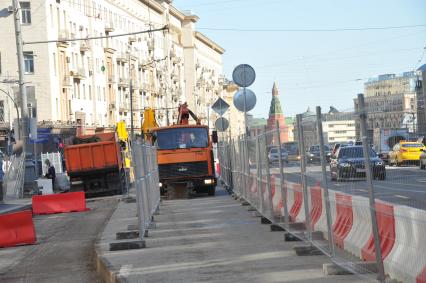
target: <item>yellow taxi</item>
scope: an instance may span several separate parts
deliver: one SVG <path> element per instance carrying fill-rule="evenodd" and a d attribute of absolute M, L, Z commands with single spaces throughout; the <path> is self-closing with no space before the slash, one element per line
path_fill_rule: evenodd
<path fill-rule="evenodd" d="M 405 163 L 418 163 L 420 159 L 420 155 L 422 154 L 422 149 L 423 151 L 426 149 L 425 145 L 419 142 L 413 142 L 401 141 L 393 147 L 392 151 L 389 152 L 389 164 L 399 166 Z"/>

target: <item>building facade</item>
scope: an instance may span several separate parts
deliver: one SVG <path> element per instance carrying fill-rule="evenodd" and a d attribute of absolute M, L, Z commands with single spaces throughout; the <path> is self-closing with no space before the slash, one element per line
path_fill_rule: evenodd
<path fill-rule="evenodd" d="M 372 138 L 374 128 L 384 128 L 395 129 L 406 128 L 412 133 L 417 131 L 416 123 L 417 115 L 417 105 L 416 86 L 417 76 L 415 72 L 406 72 L 401 75 L 389 74 L 381 75 L 376 78 L 369 79 L 364 86 L 364 92 L 365 102 L 367 113 L 367 130 L 370 138 Z M 360 133 L 359 123 L 356 124 L 356 134 L 359 139 Z M 354 108 L 358 110 L 358 101 L 354 98 Z"/>
<path fill-rule="evenodd" d="M 144 109 L 148 107 L 155 109 L 159 126 L 171 125 L 177 118 L 177 108 L 180 103 L 188 102 L 192 110 L 202 118 L 208 119 L 209 103 L 215 100 L 222 90 L 219 80 L 222 73 L 222 59 L 223 49 L 204 35 L 195 30 L 195 23 L 198 17 L 189 12 L 181 12 L 172 5 L 172 1 L 136 0 L 73 0 L 53 1 L 53 0 L 20 1 L 25 68 L 25 84 L 34 88 L 34 95 L 27 98 L 30 106 L 36 108 L 37 118 L 40 124 L 48 124 L 54 127 L 82 126 L 86 133 L 92 133 L 97 128 L 113 128 L 117 121 L 125 121 L 129 127 L 131 117 L 130 108 L 131 102 L 133 106 L 133 120 L 136 128 L 140 128 Z M 0 87 L 13 94 L 17 76 L 17 64 L 13 17 L 12 13 L 7 12 L 0 19 L 0 28 L 2 35 L 0 46 Z M 2 96 L 6 117 L 15 118 L 13 108 L 6 98 Z M 0 0 L 0 8 L 7 11 L 10 1 Z M 33 42 L 55 40 L 55 42 L 31 44 Z M 121 34 L 129 34 L 125 36 L 108 37 Z M 153 29 L 160 31 L 144 32 Z M 72 41 L 69 39 L 86 39 Z M 15 95 L 15 101 L 20 97 Z M 198 78 L 200 83 L 196 84 Z"/>

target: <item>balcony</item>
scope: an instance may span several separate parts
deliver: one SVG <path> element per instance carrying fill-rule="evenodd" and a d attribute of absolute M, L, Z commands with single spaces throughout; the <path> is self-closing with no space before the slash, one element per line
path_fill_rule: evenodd
<path fill-rule="evenodd" d="M 104 48 L 104 52 L 106 53 L 113 54 L 116 52 L 116 51 L 117 50 L 112 47 L 108 46 Z"/>
<path fill-rule="evenodd" d="M 106 23 L 105 24 L 105 31 L 106 33 L 113 32 L 114 32 L 115 29 L 114 26 L 113 22 L 108 22 Z"/>
<path fill-rule="evenodd" d="M 116 58 L 117 62 L 121 62 L 124 63 L 128 62 L 129 57 L 127 53 L 123 52 L 119 52 L 121 53 L 118 53 Z"/>
<path fill-rule="evenodd" d="M 80 80 L 86 78 L 86 74 L 85 69 L 80 67 L 81 68 L 78 68 L 74 70 L 70 71 L 70 76 L 72 76 L 74 80 Z"/>
<path fill-rule="evenodd" d="M 80 44 L 80 52 L 82 53 L 86 52 L 90 50 L 90 46 L 88 42 L 89 41 L 82 41 Z"/>
<path fill-rule="evenodd" d="M 62 81 L 62 87 L 65 88 L 70 88 L 72 87 L 71 76 L 67 75 L 64 75 Z"/>
<path fill-rule="evenodd" d="M 69 46 L 70 42 L 65 40 L 70 39 L 70 34 L 69 30 L 65 29 L 61 29 L 58 34 L 58 39 L 57 46 L 65 48 Z"/>
<path fill-rule="evenodd" d="M 120 77 L 118 81 L 118 86 L 121 87 L 128 87 L 129 85 L 129 79 L 126 77 Z"/>

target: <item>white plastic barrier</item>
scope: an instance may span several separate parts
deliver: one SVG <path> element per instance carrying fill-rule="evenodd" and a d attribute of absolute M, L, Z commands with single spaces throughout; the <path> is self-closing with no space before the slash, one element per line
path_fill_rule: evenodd
<path fill-rule="evenodd" d="M 423 273 L 426 267 L 426 242 L 425 238 L 426 234 L 426 211 L 405 206 L 394 206 L 395 226 L 396 239 L 393 248 L 384 261 L 385 273 L 387 274 L 393 279 L 406 283 L 415 283 L 426 282 L 426 273 Z"/>
<path fill-rule="evenodd" d="M 322 212 L 320 217 L 314 228 L 315 231 L 319 231 L 323 232 L 324 238 L 328 240 L 328 228 L 327 224 L 326 207 L 326 200 L 324 190 L 322 187 Z M 335 191 L 331 190 L 329 190 L 330 208 L 330 212 L 332 219 L 332 224 L 331 222 L 332 226 L 336 217 L 336 206 L 335 195 Z"/>
<path fill-rule="evenodd" d="M 369 206 L 369 202 L 368 198 L 363 197 L 359 196 L 352 196 L 353 225 L 351 230 L 344 240 L 344 249 L 347 251 L 360 258 L 362 249 L 372 234 L 371 217 Z"/>

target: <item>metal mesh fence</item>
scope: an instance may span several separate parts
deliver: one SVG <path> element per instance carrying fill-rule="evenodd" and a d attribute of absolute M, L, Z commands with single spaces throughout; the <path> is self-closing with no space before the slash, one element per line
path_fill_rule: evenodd
<path fill-rule="evenodd" d="M 232 140 L 219 148 L 221 172 L 220 177 L 233 193 L 245 200 L 265 217 L 284 228 L 290 234 L 309 243 L 313 248 L 321 251 L 330 257 L 334 263 L 370 281 L 426 282 L 426 243 L 423 239 L 426 229 L 426 171 L 425 134 L 414 129 L 421 129 L 426 126 L 419 123 L 407 129 L 386 129 L 383 124 L 377 124 L 371 119 L 374 107 L 365 102 L 361 94 L 357 101 L 357 111 L 346 113 L 346 121 L 330 123 L 330 117 L 321 113 L 319 106 L 316 115 L 298 115 L 294 134 L 296 141 L 293 146 L 299 149 L 292 153 L 280 140 L 281 128 L 265 129 L 260 135 Z M 348 124 L 356 124 L 357 139 L 333 141 L 330 128 L 336 126 L 335 132 L 340 133 L 345 130 L 338 128 Z"/>
<path fill-rule="evenodd" d="M 132 146 L 132 157 L 134 170 L 136 195 L 138 212 L 138 221 L 140 238 L 143 238 L 152 221 L 152 217 L 159 207 L 160 199 L 159 178 L 156 147 L 148 145 L 140 141 L 135 141 Z"/>

